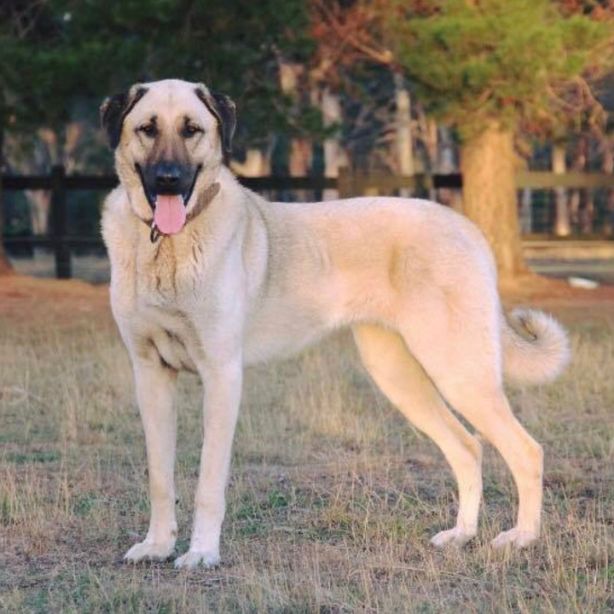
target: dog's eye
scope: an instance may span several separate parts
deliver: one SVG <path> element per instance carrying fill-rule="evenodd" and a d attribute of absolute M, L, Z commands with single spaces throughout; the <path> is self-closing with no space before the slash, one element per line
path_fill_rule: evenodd
<path fill-rule="evenodd" d="M 154 138 L 157 134 L 157 129 L 155 125 L 151 124 L 146 124 L 139 127 L 138 130 L 143 133 L 149 138 Z"/>
<path fill-rule="evenodd" d="M 182 136 L 185 138 L 191 138 L 196 134 L 200 132 L 204 132 L 203 129 L 196 125 L 192 124 L 186 124 L 182 129 Z"/>

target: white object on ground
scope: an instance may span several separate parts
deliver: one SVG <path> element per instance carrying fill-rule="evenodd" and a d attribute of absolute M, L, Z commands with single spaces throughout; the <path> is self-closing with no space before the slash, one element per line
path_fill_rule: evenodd
<path fill-rule="evenodd" d="M 575 276 L 571 276 L 573 277 L 568 277 L 568 281 L 569 285 L 576 288 L 591 289 L 596 289 L 601 284 L 594 280 Z"/>

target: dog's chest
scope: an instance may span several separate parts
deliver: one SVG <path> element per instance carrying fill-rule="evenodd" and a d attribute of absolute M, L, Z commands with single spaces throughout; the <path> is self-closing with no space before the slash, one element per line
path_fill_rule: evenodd
<path fill-rule="evenodd" d="M 154 303 L 164 304 L 169 301 L 176 301 L 184 294 L 194 294 L 203 271 L 203 260 L 202 251 L 196 243 L 190 246 L 184 242 L 174 241 L 163 238 L 158 243 L 142 245 L 137 252 L 136 265 L 137 273 L 136 277 L 137 295 L 146 296 Z"/>
<path fill-rule="evenodd" d="M 203 354 L 202 346 L 193 315 L 196 309 L 198 292 L 203 272 L 201 259 L 202 255 L 198 249 L 186 255 L 187 242 L 171 241 L 162 238 L 159 244 L 145 244 L 141 241 L 135 248 L 132 301 L 130 319 L 135 326 L 142 331 L 139 335 L 151 350 L 155 350 L 164 363 L 177 370 L 197 371 L 196 367 Z"/>
<path fill-rule="evenodd" d="M 149 305 L 141 305 L 136 316 L 146 325 L 145 337 L 147 341 L 158 354 L 163 363 L 177 370 L 197 371 L 196 364 L 202 354 L 202 348 L 195 328 L 187 315 L 179 310 L 171 308 L 166 309 Z"/>

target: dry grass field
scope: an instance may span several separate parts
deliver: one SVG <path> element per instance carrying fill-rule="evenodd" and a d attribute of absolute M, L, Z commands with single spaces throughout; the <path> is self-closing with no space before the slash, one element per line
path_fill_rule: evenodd
<path fill-rule="evenodd" d="M 429 536 L 453 524 L 457 505 L 454 482 L 441 454 L 430 441 L 412 429 L 374 388 L 361 368 L 349 336 L 341 334 L 293 361 L 249 369 L 235 448 L 223 542 L 223 564 L 219 569 L 178 572 L 168 563 L 126 566 L 120 557 L 146 530 L 148 514 L 143 436 L 133 397 L 130 366 L 107 309 L 106 289 L 79 283 L 14 278 L 0 281 L 0 611 L 13 612 L 492 612 L 613 612 L 614 606 L 614 302 L 557 302 L 554 310 L 572 329 L 574 352 L 573 368 L 554 386 L 509 391 L 520 419 L 544 446 L 546 456 L 544 533 L 539 545 L 522 552 L 493 553 L 487 542 L 514 521 L 515 497 L 511 478 L 499 457 L 488 446 L 485 455 L 485 497 L 479 537 L 463 550 L 436 551 L 429 546 Z M 187 548 L 201 433 L 199 384 L 192 376 L 181 378 L 179 405 L 178 488 L 180 533 L 179 550 Z"/>

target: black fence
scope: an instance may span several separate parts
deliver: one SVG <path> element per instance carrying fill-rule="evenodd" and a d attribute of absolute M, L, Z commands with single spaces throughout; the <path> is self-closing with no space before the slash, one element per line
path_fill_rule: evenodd
<path fill-rule="evenodd" d="M 94 190 L 107 191 L 112 189 L 119 183 L 116 176 L 67 175 L 63 166 L 54 166 L 50 175 L 42 176 L 20 176 L 0 175 L 0 206 L 3 191 L 47 190 L 51 192 L 48 232 L 46 236 L 3 236 L 6 247 L 29 247 L 41 246 L 51 248 L 54 254 L 56 278 L 71 278 L 71 250 L 84 247 L 103 248 L 100 235 L 81 235 L 69 233 L 69 219 L 67 193 L 74 190 Z M 273 176 L 252 178 L 238 178 L 243 185 L 258 192 L 275 192 L 283 198 L 283 194 L 306 190 L 315 194 L 317 200 L 325 190 L 337 190 L 341 198 L 369 194 L 393 195 L 407 189 L 414 194 L 424 195 L 435 189 L 449 189 L 458 190 L 462 188 L 462 178 L 461 174 L 397 176 L 381 173 L 367 174 L 355 174 L 343 169 L 338 178 Z M 538 189 L 571 188 L 577 189 L 614 188 L 614 177 L 608 174 L 590 173 L 575 173 L 557 174 L 545 172 L 524 172 L 517 175 L 517 187 Z"/>

